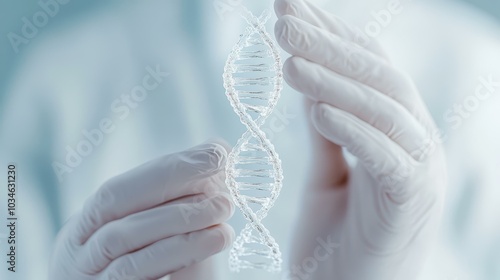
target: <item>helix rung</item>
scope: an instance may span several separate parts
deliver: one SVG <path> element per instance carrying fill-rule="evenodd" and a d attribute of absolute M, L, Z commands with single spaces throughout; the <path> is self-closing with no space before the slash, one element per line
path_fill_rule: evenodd
<path fill-rule="evenodd" d="M 259 63 L 257 64 L 246 64 L 248 65 L 242 64 L 236 64 L 235 70 L 238 71 L 234 73 L 249 72 L 257 72 L 255 71 L 262 72 L 266 72 L 274 70 L 274 68 L 263 63 Z"/>
<path fill-rule="evenodd" d="M 260 114 L 268 109 L 267 108 L 266 106 L 255 105 L 243 104 L 246 109 L 254 112 Z"/>
<path fill-rule="evenodd" d="M 261 62 L 264 62 L 269 59 L 265 58 L 254 58 L 238 57 L 238 60 L 235 60 L 233 64 L 233 66 L 237 69 L 242 66 L 246 65 L 257 64 Z"/>
<path fill-rule="evenodd" d="M 245 148 L 244 152 L 245 151 L 263 151 L 265 150 L 260 144 L 250 143 L 252 142 L 248 142 L 241 148 Z"/>
<path fill-rule="evenodd" d="M 242 100 L 252 100 L 250 99 L 259 100 L 267 100 L 270 98 L 267 96 L 240 96 L 239 99 Z"/>
<path fill-rule="evenodd" d="M 258 55 L 271 54 L 269 50 L 267 49 L 260 49 L 256 50 L 244 50 L 239 53 L 241 56 L 241 54 L 252 55 Z"/>
<path fill-rule="evenodd" d="M 242 55 L 240 54 L 238 58 L 241 59 L 263 59 L 268 57 L 270 57 L 266 55 L 266 56 L 257 55 L 257 54 L 252 55 L 250 54 L 246 55 Z"/>
<path fill-rule="evenodd" d="M 240 183 L 242 182 L 238 183 L 238 189 L 242 191 L 248 191 L 252 190 L 263 191 L 271 191 L 274 187 L 274 183 Z"/>
<path fill-rule="evenodd" d="M 247 241 L 246 244 L 261 244 L 261 240 L 258 236 L 252 235 L 250 235 L 246 241 Z M 243 249 L 246 247 L 242 247 Z"/>
<path fill-rule="evenodd" d="M 244 195 L 241 195 L 242 198 L 246 200 L 247 203 L 253 203 L 261 205 L 265 205 L 269 203 L 269 198 L 267 197 L 252 197 Z"/>
<path fill-rule="evenodd" d="M 253 262 L 245 260 L 241 260 L 240 267 L 244 269 L 259 269 L 264 270 L 268 269 L 271 265 L 271 263 L 267 262 Z"/>
<path fill-rule="evenodd" d="M 235 177 L 274 177 L 274 170 L 268 169 L 253 169 L 255 170 L 247 169 L 236 169 L 235 172 Z"/>
<path fill-rule="evenodd" d="M 258 95 L 268 95 L 270 94 L 266 91 L 248 91 L 240 90 L 242 91 L 237 91 L 237 93 L 239 96 L 246 95 L 251 95 L 249 96 Z"/>
<path fill-rule="evenodd" d="M 254 255 L 266 257 L 270 254 L 271 251 L 269 250 L 263 250 L 247 248 L 244 248 L 242 252 L 241 251 L 241 256 L 252 256 Z"/>
<path fill-rule="evenodd" d="M 270 57 L 271 53 L 267 50 L 266 49 L 262 50 L 250 51 L 251 50 L 241 51 L 239 54 L 239 58 L 248 59 L 261 59 Z"/>
<path fill-rule="evenodd" d="M 255 99 L 264 100 L 268 102 L 268 101 L 271 96 L 269 93 L 261 93 L 257 91 L 253 92 L 255 93 L 247 93 L 237 92 L 238 98 L 238 99 L 242 100 Z"/>
<path fill-rule="evenodd" d="M 252 75 L 254 76 L 258 74 L 262 76 L 272 76 L 275 74 L 272 70 L 268 69 L 256 70 L 245 69 L 240 71 L 234 72 L 234 76 L 239 76 L 237 75 L 244 76 L 248 76 Z"/>
<path fill-rule="evenodd" d="M 275 78 L 276 77 L 250 77 L 252 78 L 244 77 L 235 77 L 234 79 L 238 86 L 250 86 L 259 85 L 264 86 L 272 84 Z"/>
<path fill-rule="evenodd" d="M 252 38 L 248 38 L 246 46 L 248 47 L 249 46 L 258 46 L 265 45 L 265 43 L 258 38 L 250 37 Z"/>
<path fill-rule="evenodd" d="M 269 165 L 269 161 L 272 160 L 268 157 L 264 157 L 246 156 L 240 156 L 236 159 L 239 165 L 240 164 L 254 164 Z"/>

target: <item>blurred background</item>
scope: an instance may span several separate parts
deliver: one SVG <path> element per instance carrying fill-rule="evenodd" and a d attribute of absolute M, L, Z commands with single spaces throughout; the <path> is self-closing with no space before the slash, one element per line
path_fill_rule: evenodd
<path fill-rule="evenodd" d="M 20 167 L 21 188 L 19 192 L 21 225 L 19 230 L 20 252 L 19 271 L 15 277 L 1 269 L 0 279 L 46 279 L 48 260 L 55 236 L 62 225 L 105 180 L 160 155 L 184 149 L 215 136 L 223 137 L 233 145 L 245 130 L 232 110 L 224 94 L 222 75 L 225 59 L 246 25 L 238 13 L 241 3 L 257 14 L 266 9 L 272 9 L 272 1 L 179 0 L 123 1 L 71 0 L 62 5 L 32 37 L 13 42 L 13 33 L 22 36 L 23 18 L 30 20 L 43 9 L 37 1 L 2 1 L 0 5 L 0 102 L 0 165 L 14 160 Z M 400 0 L 404 10 L 376 35 L 396 65 L 412 75 L 438 125 L 445 133 L 450 175 L 449 196 L 439 242 L 422 278 L 426 280 L 500 280 L 500 171 L 499 92 L 483 103 L 456 127 L 443 116 L 471 95 L 483 77 L 493 76 L 500 81 L 500 2 L 496 0 L 458 0 L 410 1 Z M 277 126 L 264 125 L 265 131 L 281 156 L 285 174 L 285 184 L 280 198 L 264 222 L 280 244 L 285 255 L 293 244 L 289 244 L 302 185 L 307 169 L 308 139 L 299 95 L 287 86 L 272 117 Z M 114 120 L 117 128 L 70 172 L 59 175 L 52 167 L 55 162 L 64 163 L 68 149 L 75 148 L 83 138 L 81 131 L 94 129 L 106 116 Z M 312 0 L 362 29 L 374 19 L 372 12 L 387 9 L 388 0 Z M 148 67 L 158 67 L 171 74 L 123 119 L 110 108 L 112 103 L 142 81 Z M 228 272 L 226 254 L 218 258 L 222 279 L 281 279 L 281 276 L 258 271 Z M 245 223 L 238 212 L 230 222 L 239 231 Z M 274 15 L 266 26 L 273 33 Z M 0 196 L 6 195 L 3 187 Z"/>
<path fill-rule="evenodd" d="M 7 86 L 14 73 L 13 69 L 18 65 L 22 58 L 24 51 L 14 55 L 10 41 L 7 37 L 7 33 L 18 31 L 22 24 L 21 17 L 32 15 L 41 9 L 37 1 L 12 1 L 4 0 L 0 2 L 0 11 L 1 19 L 0 32 L 4 35 L 4 39 L 0 43 L 0 61 L 2 62 L 0 66 L 0 101 L 5 95 Z M 70 5 L 66 6 L 63 10 L 58 13 L 57 17 L 51 18 L 50 22 L 40 33 L 50 32 L 50 28 L 57 28 L 57 25 L 63 24 L 67 21 L 75 18 L 75 16 L 82 16 L 106 5 L 117 5 L 118 1 L 114 0 L 103 1 L 93 0 L 83 1 L 73 0 Z M 500 2 L 493 0 L 455 0 L 455 2 L 460 2 L 465 4 L 471 9 L 476 10 L 485 15 L 500 21 Z M 200 5 L 201 0 L 189 0 L 184 5 L 186 9 L 195 10 L 199 9 L 205 5 Z M 317 2 L 328 2 L 337 3 L 342 1 L 335 0 L 333 1 L 314 1 Z M 266 1 L 255 1 L 253 2 L 261 2 L 264 6 Z M 350 5 L 354 6 L 356 1 L 352 1 Z M 22 49 L 28 47 L 23 45 Z M 249 2 L 243 0 L 241 2 Z M 213 1 L 212 4 L 218 1 Z M 224 3 L 224 1 L 219 2 Z"/>

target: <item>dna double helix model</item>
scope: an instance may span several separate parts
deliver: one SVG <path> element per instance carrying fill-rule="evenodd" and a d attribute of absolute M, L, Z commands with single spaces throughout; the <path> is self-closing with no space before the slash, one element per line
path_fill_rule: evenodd
<path fill-rule="evenodd" d="M 229 154 L 226 167 L 226 182 L 235 203 L 240 209 L 248 222 L 235 241 L 230 251 L 229 264 L 231 270 L 238 272 L 242 269 L 261 269 L 273 272 L 281 271 L 282 259 L 278 244 L 262 223 L 269 210 L 274 204 L 281 190 L 283 177 L 281 162 L 272 144 L 260 128 L 273 110 L 279 98 L 283 83 L 282 70 L 282 64 L 278 48 L 265 29 L 264 25 L 270 17 L 269 11 L 265 11 L 258 19 L 244 7 L 242 15 L 250 25 L 242 35 L 230 54 L 226 62 L 223 75 L 226 94 L 234 110 L 247 129 Z"/>

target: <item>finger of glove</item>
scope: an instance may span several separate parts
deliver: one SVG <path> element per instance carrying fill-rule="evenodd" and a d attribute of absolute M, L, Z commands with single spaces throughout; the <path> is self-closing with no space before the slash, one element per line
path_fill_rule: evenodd
<path fill-rule="evenodd" d="M 294 56 L 290 58 L 285 62 L 284 69 L 284 78 L 293 88 L 316 101 L 324 102 L 349 113 L 353 115 L 376 128 L 386 135 L 399 145 L 408 153 L 413 156 L 418 160 L 420 156 L 421 147 L 426 143 L 427 136 L 424 128 L 403 106 L 387 96 L 357 81 L 345 77 L 321 65 L 314 63 L 303 58 Z"/>
<path fill-rule="evenodd" d="M 113 261 L 107 268 L 97 275 L 97 279 L 107 280 L 110 279 L 127 279 L 127 277 L 134 279 L 157 279 L 199 262 L 226 249 L 232 244 L 235 234 L 233 229 L 228 224 L 222 224 L 210 228 L 175 236 L 161 240 L 135 252 L 123 256 Z"/>
<path fill-rule="evenodd" d="M 349 113 L 324 103 L 316 103 L 312 109 L 311 116 L 313 124 L 320 134 L 329 140 L 338 145 L 345 147 L 351 153 L 358 158 L 375 179 L 384 184 L 386 180 L 392 176 L 410 176 L 405 173 L 412 169 L 407 167 L 416 166 L 417 162 L 410 156 L 398 145 L 380 131 Z"/>
<path fill-rule="evenodd" d="M 306 0 L 276 0 L 274 5 L 276 14 L 278 18 L 286 15 L 290 15 L 305 21 L 317 27 L 328 31 L 346 40 L 356 44 L 387 60 L 389 59 L 378 41 L 367 36 L 363 31 L 348 24 L 343 20 L 325 10 L 320 8 Z"/>
<path fill-rule="evenodd" d="M 111 221 L 122 218 L 128 215 L 154 207 L 168 201 L 187 195 L 204 192 L 203 187 L 213 184 L 214 178 L 220 178 L 216 174 L 223 171 L 227 154 L 225 147 L 218 143 L 205 143 L 184 151 L 167 155 L 151 161 L 113 178 L 104 183 L 97 192 L 88 199 L 79 215 L 73 235 L 79 244 L 83 244 L 98 228 Z M 215 186 L 220 188 L 224 184 L 216 183 Z"/>
<path fill-rule="evenodd" d="M 312 122 L 311 118 L 308 117 L 307 126 L 311 140 L 312 150 L 312 165 L 315 167 L 310 169 L 310 183 L 307 184 L 309 189 L 314 191 L 333 188 L 345 188 L 348 181 L 349 167 L 345 159 L 342 149 L 342 147 L 333 143 L 318 133 Z M 315 101 L 308 97 L 304 97 L 304 109 L 307 116 L 311 115 L 311 109 Z"/>
<path fill-rule="evenodd" d="M 353 43 L 347 41 L 336 35 L 312 25 L 300 19 L 288 15 L 280 18 L 276 23 L 275 32 L 278 42 L 283 49 L 294 56 L 299 56 L 321 65 L 346 77 L 353 79 L 370 87 L 392 98 L 405 107 L 418 121 L 427 126 L 429 122 L 428 115 L 418 94 L 409 78 L 379 57 Z"/>
<path fill-rule="evenodd" d="M 121 219 L 108 223 L 99 229 L 82 247 L 78 257 L 81 269 L 88 273 L 97 273 L 107 266 L 110 262 L 119 257 L 147 246 L 160 240 L 177 235 L 196 231 L 222 223 L 231 217 L 234 212 L 234 207 L 229 195 L 221 192 L 219 195 L 207 198 L 205 194 L 185 197 L 158 207 L 133 214 Z"/>

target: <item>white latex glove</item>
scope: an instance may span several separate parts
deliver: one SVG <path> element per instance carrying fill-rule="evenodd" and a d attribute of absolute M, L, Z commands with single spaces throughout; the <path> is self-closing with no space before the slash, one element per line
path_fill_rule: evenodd
<path fill-rule="evenodd" d="M 291 267 L 286 279 L 383 280 L 409 280 L 417 278 L 434 239 L 441 217 L 446 180 L 446 170 L 441 146 L 432 137 L 436 128 L 414 85 L 407 76 L 392 66 L 374 39 L 368 45 L 354 30 L 341 20 L 305 1 L 277 0 L 275 6 L 278 19 L 274 30 L 280 47 L 292 55 L 284 64 L 284 78 L 292 87 L 306 96 L 306 108 L 310 113 L 311 132 L 314 153 L 310 179 L 307 184 L 290 262 Z M 342 146 L 358 159 L 355 164 L 348 165 L 343 153 Z"/>
<path fill-rule="evenodd" d="M 227 152 L 222 143 L 206 143 L 184 151 L 164 156 L 115 177 L 104 183 L 96 193 L 89 198 L 80 212 L 68 221 L 59 234 L 50 264 L 49 280 L 87 280 L 92 279 L 113 280 L 131 280 L 154 279 L 169 275 L 171 280 L 214 279 L 212 266 L 206 262 L 199 262 L 225 249 L 234 241 L 234 230 L 224 222 L 232 215 L 234 208 L 230 196 L 225 192 L 224 171 Z"/>

